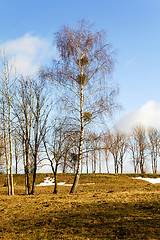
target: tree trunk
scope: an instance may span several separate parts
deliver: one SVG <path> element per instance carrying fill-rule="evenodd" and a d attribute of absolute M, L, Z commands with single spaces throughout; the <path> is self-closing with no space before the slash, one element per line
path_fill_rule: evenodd
<path fill-rule="evenodd" d="M 28 139 L 26 139 L 25 147 L 26 159 L 26 173 L 27 187 L 27 193 L 29 196 L 30 192 L 30 188 L 29 173 L 29 148 Z"/>
<path fill-rule="evenodd" d="M 94 162 L 93 151 L 92 154 L 92 174 L 94 171 Z"/>
<path fill-rule="evenodd" d="M 11 191 L 11 195 L 14 195 L 14 191 L 13 178 L 13 162 L 12 149 L 12 145 L 11 130 L 11 107 L 10 100 L 8 104 L 9 106 L 9 114 L 8 123 L 9 139 L 10 156 L 10 177 Z"/>
<path fill-rule="evenodd" d="M 84 114 L 83 110 L 84 96 L 84 90 L 83 85 L 81 85 L 81 89 L 80 104 L 80 108 L 81 124 L 80 136 L 79 143 L 79 149 L 78 160 L 77 169 L 75 177 L 70 193 L 75 193 L 77 188 L 80 176 L 80 169 L 82 161 L 82 155 L 83 145 L 84 129 L 84 120 L 83 118 Z"/>
<path fill-rule="evenodd" d="M 155 153 L 154 148 L 151 153 L 152 164 L 152 168 L 153 174 L 156 174 L 157 172 L 157 154 L 158 156 L 157 149 Z"/>
<path fill-rule="evenodd" d="M 15 138 L 15 156 L 16 170 L 16 174 L 18 174 L 18 160 L 17 147 L 17 142 Z"/>
<path fill-rule="evenodd" d="M 64 158 L 63 171 L 61 172 L 65 173 L 66 171 L 67 159 L 67 154 L 65 154 Z"/>
<path fill-rule="evenodd" d="M 96 173 L 96 151 L 94 149 L 94 169 L 93 173 Z"/>
<path fill-rule="evenodd" d="M 144 167 L 143 160 L 143 156 L 141 156 L 140 163 L 140 169 L 141 173 L 144 173 Z"/>
<path fill-rule="evenodd" d="M 35 191 L 35 184 L 36 178 L 37 164 L 37 154 L 35 154 L 34 159 L 34 163 L 33 174 L 33 178 L 32 187 L 31 194 L 34 195 Z"/>
<path fill-rule="evenodd" d="M 81 174 L 83 171 L 83 162 L 81 162 Z"/>
<path fill-rule="evenodd" d="M 102 168 L 101 163 L 101 151 L 99 149 L 99 172 L 100 174 L 102 169 L 100 168 Z"/>
<path fill-rule="evenodd" d="M 15 160 L 16 166 L 15 173 L 18 174 L 18 160 L 17 156 L 15 156 Z"/>
<path fill-rule="evenodd" d="M 8 191 L 8 195 L 11 195 L 11 188 L 10 183 L 9 168 L 8 155 L 7 151 L 7 147 L 6 134 L 6 128 L 4 116 L 4 101 L 3 104 L 3 125 L 4 139 L 4 144 L 5 154 L 6 162 L 7 176 L 7 183 Z"/>
<path fill-rule="evenodd" d="M 5 148 L 6 162 L 7 176 L 7 183 L 8 191 L 8 195 L 11 195 L 11 187 L 10 183 L 9 170 L 8 158 L 7 154 L 6 147 Z"/>
<path fill-rule="evenodd" d="M 109 175 L 109 171 L 108 160 L 108 156 L 107 151 L 105 151 L 106 163 L 107 172 Z"/>
<path fill-rule="evenodd" d="M 86 171 L 87 175 L 89 172 L 88 159 L 88 148 L 86 146 Z"/>
<path fill-rule="evenodd" d="M 121 174 L 123 174 L 123 158 L 121 156 Z"/>
<path fill-rule="evenodd" d="M 54 184 L 54 189 L 53 193 L 56 194 L 57 194 L 58 191 L 57 186 L 57 170 L 58 166 L 56 162 L 56 165 L 54 173 L 54 182 L 55 186 Z"/>
<path fill-rule="evenodd" d="M 38 149 L 38 119 L 36 119 L 35 134 L 35 145 L 33 157 L 34 157 L 33 172 L 33 176 L 32 189 L 31 193 L 33 196 L 35 189 L 35 182 L 36 178 L 37 166 Z"/>
<path fill-rule="evenodd" d="M 120 154 L 120 160 L 121 170 L 121 174 L 123 174 L 123 159 L 124 153 L 122 151 Z"/>
<path fill-rule="evenodd" d="M 8 158 L 6 161 L 7 175 L 7 183 L 8 191 L 8 195 L 11 195 L 11 187 L 10 182 L 9 171 Z"/>
<path fill-rule="evenodd" d="M 24 167 L 25 181 L 25 194 L 27 195 L 28 194 L 27 181 L 27 175 L 26 162 L 26 157 L 25 153 L 26 153 L 25 149 L 25 145 L 24 134 L 23 136 L 22 144 L 23 150 L 23 161 Z"/>
<path fill-rule="evenodd" d="M 133 159 L 134 167 L 134 173 L 136 174 L 137 173 L 137 169 L 136 162 L 135 158 Z"/>
<path fill-rule="evenodd" d="M 114 165 L 115 169 L 115 175 L 117 172 L 117 163 L 116 159 L 114 159 L 114 163 L 115 167 Z"/>
<path fill-rule="evenodd" d="M 117 174 L 119 170 L 119 168 L 117 158 L 115 160 L 115 174 Z"/>

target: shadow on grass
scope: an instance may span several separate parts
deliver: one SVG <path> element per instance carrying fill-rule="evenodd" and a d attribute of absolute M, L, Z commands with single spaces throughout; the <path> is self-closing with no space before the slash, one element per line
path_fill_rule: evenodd
<path fill-rule="evenodd" d="M 53 210 L 51 205 L 47 204 L 43 207 L 48 208 L 48 212 L 37 215 L 23 219 L 16 219 L 10 223 L 11 229 L 0 229 L 0 232 L 9 230 L 14 235 L 13 239 L 147 239 L 159 239 L 160 233 L 160 203 L 148 204 L 122 204 L 120 203 L 115 205 L 104 201 L 104 202 L 92 204 L 81 204 L 73 203 L 71 208 L 58 211 Z"/>
<path fill-rule="evenodd" d="M 55 224 L 59 230 L 68 230 L 68 234 L 72 228 L 72 233 L 82 237 L 94 238 L 119 239 L 159 239 L 160 233 L 160 214 L 155 211 L 158 209 L 156 206 L 139 205 L 133 206 L 129 204 L 125 205 L 121 204 L 114 206 L 103 203 L 98 205 L 89 205 L 77 208 L 75 212 L 66 212 L 63 216 L 59 217 L 57 222 Z"/>

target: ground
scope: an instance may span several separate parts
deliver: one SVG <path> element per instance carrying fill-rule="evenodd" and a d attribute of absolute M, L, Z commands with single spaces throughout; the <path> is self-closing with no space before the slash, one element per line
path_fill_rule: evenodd
<path fill-rule="evenodd" d="M 133 175 L 88 174 L 81 174 L 80 183 L 86 183 L 91 182 L 96 184 L 90 185 L 79 185 L 76 194 L 72 195 L 69 194 L 70 186 L 58 186 L 59 191 L 57 195 L 53 195 L 53 186 L 48 186 L 36 187 L 36 194 L 33 196 L 26 196 L 24 193 L 24 175 L 18 175 L 14 176 L 15 188 L 15 196 L 7 196 L 7 189 L 5 186 L 5 175 L 0 176 L 0 239 L 91 239 L 160 239 L 160 184 L 153 184 L 137 179 L 132 179 Z M 73 174 L 58 174 L 58 182 L 72 183 L 74 176 Z M 49 174 L 39 174 L 37 180 L 37 184 L 43 181 L 45 177 L 52 176 Z M 146 175 L 143 177 L 152 177 Z"/>

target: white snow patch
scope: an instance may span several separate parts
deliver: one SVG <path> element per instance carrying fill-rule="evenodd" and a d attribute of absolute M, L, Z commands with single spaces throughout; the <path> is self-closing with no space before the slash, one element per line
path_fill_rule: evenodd
<path fill-rule="evenodd" d="M 54 185 L 54 179 L 49 177 L 47 177 L 43 180 L 45 181 L 35 186 L 49 186 Z M 67 184 L 64 182 L 61 182 L 57 183 L 57 185 L 70 186 L 72 186 L 72 184 Z M 96 183 L 83 183 L 85 184 L 80 184 L 83 185 L 91 185 Z"/>
<path fill-rule="evenodd" d="M 47 177 L 43 180 L 45 181 L 35 186 L 47 186 L 54 185 L 54 179 L 50 178 L 51 177 Z"/>
<path fill-rule="evenodd" d="M 65 182 L 60 182 L 58 183 L 56 184 L 58 185 L 65 185 Z"/>
<path fill-rule="evenodd" d="M 132 179 L 137 179 L 147 181 L 153 184 L 155 184 L 160 183 L 160 178 L 147 178 L 137 177 Z"/>

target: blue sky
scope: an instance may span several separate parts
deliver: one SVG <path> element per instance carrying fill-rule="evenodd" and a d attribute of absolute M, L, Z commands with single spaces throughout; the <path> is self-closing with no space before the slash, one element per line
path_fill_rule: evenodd
<path fill-rule="evenodd" d="M 24 1 L 16 0 L 0 0 L 1 11 L 0 18 L 0 48 L 6 48 L 17 54 L 17 61 L 19 66 L 23 64 L 23 70 L 33 68 L 32 71 L 41 64 L 50 62 L 51 57 L 55 54 L 55 50 L 52 45 L 54 32 L 58 31 L 63 24 L 76 25 L 77 21 L 84 18 L 95 24 L 96 29 L 103 29 L 107 32 L 109 41 L 118 52 L 116 68 L 113 74 L 113 81 L 119 85 L 120 91 L 118 100 L 124 109 L 121 113 L 116 115 L 115 119 L 118 121 L 118 125 L 123 129 L 133 121 L 133 125 L 137 121 L 141 122 L 147 126 L 150 125 L 160 127 L 160 0 L 80 0 L 28 0 Z"/>

